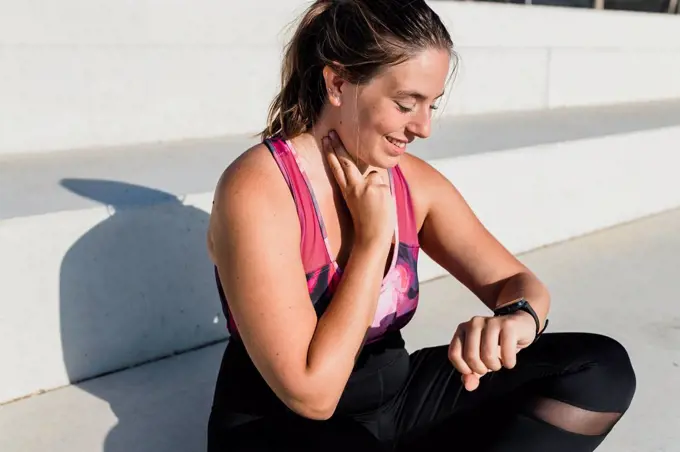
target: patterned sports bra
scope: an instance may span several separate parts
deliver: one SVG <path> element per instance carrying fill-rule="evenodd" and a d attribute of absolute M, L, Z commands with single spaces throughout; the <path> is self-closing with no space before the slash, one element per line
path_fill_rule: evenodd
<path fill-rule="evenodd" d="M 384 277 L 375 316 L 367 334 L 366 343 L 374 342 L 380 339 L 388 332 L 401 329 L 412 319 L 418 303 L 419 291 L 417 264 L 419 249 L 417 230 L 409 188 L 402 172 L 398 166 L 388 171 L 392 196 L 395 202 L 398 221 L 395 228 L 395 248 L 389 269 Z M 277 163 L 290 189 L 296 206 L 301 228 L 301 253 L 310 297 L 318 317 L 322 314 L 330 302 L 342 274 L 342 269 L 332 257 L 323 219 L 311 185 L 302 164 L 290 141 L 274 138 L 264 142 Z M 216 268 L 215 275 L 224 313 L 227 319 L 227 326 L 232 338 L 238 338 L 238 332 L 221 285 Z"/>

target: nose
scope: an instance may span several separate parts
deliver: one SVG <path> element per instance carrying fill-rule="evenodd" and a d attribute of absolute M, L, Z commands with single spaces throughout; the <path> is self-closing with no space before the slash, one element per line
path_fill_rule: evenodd
<path fill-rule="evenodd" d="M 413 118 L 408 127 L 409 131 L 416 136 L 422 139 L 429 137 L 431 132 L 431 118 L 432 110 L 429 108 L 423 108 L 416 117 Z"/>

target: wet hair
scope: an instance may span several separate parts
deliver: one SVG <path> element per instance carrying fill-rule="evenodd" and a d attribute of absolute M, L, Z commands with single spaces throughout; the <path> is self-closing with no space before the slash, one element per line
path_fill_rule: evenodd
<path fill-rule="evenodd" d="M 285 48 L 281 74 L 281 89 L 270 105 L 266 129 L 261 134 L 263 139 L 278 135 L 288 139 L 310 130 L 320 114 L 327 98 L 323 69 L 328 65 L 348 82 L 359 85 L 368 83 L 385 68 L 402 63 L 422 50 L 432 48 L 443 49 L 453 55 L 453 44 L 450 35 L 438 15 L 422 0 L 316 0 L 304 13 L 292 38 Z"/>

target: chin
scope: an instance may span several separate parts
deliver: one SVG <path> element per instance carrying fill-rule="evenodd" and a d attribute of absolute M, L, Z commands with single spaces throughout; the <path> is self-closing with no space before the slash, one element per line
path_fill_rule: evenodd
<path fill-rule="evenodd" d="M 382 164 L 379 166 L 386 168 L 390 168 L 396 166 L 400 161 L 402 156 L 406 153 L 407 143 L 404 143 L 400 146 L 398 146 L 389 141 L 386 137 L 382 137 L 383 145 L 383 152 L 380 159 Z"/>
<path fill-rule="evenodd" d="M 406 152 L 406 146 L 398 147 L 390 143 L 385 137 L 381 137 L 378 142 L 373 141 L 372 147 L 372 151 L 369 155 L 364 154 L 364 158 L 361 157 L 361 152 L 357 153 L 354 149 L 350 154 L 356 156 L 359 154 L 358 159 L 362 161 L 367 165 L 376 168 L 388 169 L 397 166 Z"/>
<path fill-rule="evenodd" d="M 387 169 L 392 168 L 396 166 L 400 163 L 401 157 L 397 157 L 389 155 L 383 154 L 378 156 L 374 156 L 368 161 L 364 160 L 364 163 L 369 166 L 374 168 Z"/>
<path fill-rule="evenodd" d="M 392 156 L 386 155 L 381 158 L 379 164 L 374 165 L 374 166 L 386 169 L 395 167 L 399 164 L 401 160 L 401 156 Z"/>

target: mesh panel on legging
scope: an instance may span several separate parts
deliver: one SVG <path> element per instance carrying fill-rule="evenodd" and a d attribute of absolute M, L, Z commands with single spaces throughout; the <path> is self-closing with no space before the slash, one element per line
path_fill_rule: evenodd
<path fill-rule="evenodd" d="M 445 371 L 446 350 L 431 349 L 415 357 L 416 375 L 422 368 L 422 388 L 417 374 L 410 383 L 411 397 L 406 398 L 400 414 L 401 441 L 399 450 L 424 450 L 446 440 L 478 451 L 499 452 L 508 450 L 566 452 L 592 452 L 603 440 L 630 405 L 636 386 L 635 375 L 625 348 L 613 339 L 599 334 L 547 334 L 533 345 L 519 354 L 516 367 L 495 372 L 483 377 L 478 389 L 471 392 L 463 390 L 458 397 L 460 375 L 452 371 Z"/>

